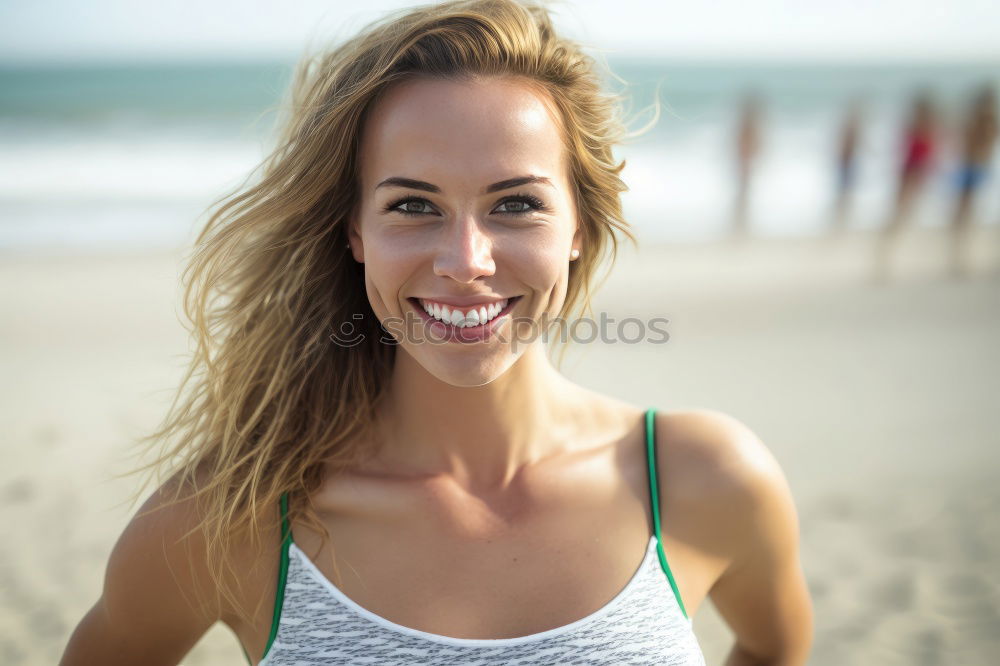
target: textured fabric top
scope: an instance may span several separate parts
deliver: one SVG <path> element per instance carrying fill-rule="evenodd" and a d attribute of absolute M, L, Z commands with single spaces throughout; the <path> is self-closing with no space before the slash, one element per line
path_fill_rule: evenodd
<path fill-rule="evenodd" d="M 656 535 L 651 536 L 643 561 L 625 588 L 603 607 L 578 621 L 547 631 L 515 638 L 493 639 L 460 639 L 425 632 L 393 623 L 361 607 L 332 584 L 294 543 L 288 543 L 289 552 L 287 576 L 277 630 L 270 648 L 258 666 L 329 666 L 349 664 L 463 666 L 559 664 L 616 666 L 627 665 L 705 666 L 704 658 L 691 626 L 658 560 Z"/>

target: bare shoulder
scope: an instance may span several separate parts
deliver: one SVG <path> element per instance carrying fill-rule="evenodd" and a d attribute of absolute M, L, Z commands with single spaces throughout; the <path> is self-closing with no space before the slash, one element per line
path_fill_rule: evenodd
<path fill-rule="evenodd" d="M 190 603 L 189 610 L 206 621 L 220 620 L 230 623 L 237 615 L 234 599 L 241 605 L 249 599 L 258 596 L 259 590 L 249 585 L 263 564 L 259 552 L 263 544 L 280 541 L 280 527 L 276 516 L 261 516 L 262 533 L 253 539 L 247 529 L 227 534 L 217 550 L 209 550 L 209 542 L 214 537 L 206 532 L 205 510 L 195 495 L 197 488 L 205 486 L 204 476 L 200 475 L 182 488 L 174 476 L 154 491 L 127 525 L 112 554 L 112 564 L 117 564 L 122 571 L 148 576 L 150 572 L 143 569 L 157 564 L 163 566 L 169 575 L 149 577 L 147 581 L 177 589 Z M 211 568 L 212 556 L 221 556 L 221 566 Z M 220 585 L 224 585 L 234 598 L 220 593 Z M 158 553 L 161 557 L 149 558 L 151 553 Z"/>
<path fill-rule="evenodd" d="M 693 409 L 677 411 L 656 411 L 655 432 L 659 467 L 667 467 L 664 471 L 671 474 L 679 489 L 702 500 L 736 498 L 748 499 L 757 493 L 774 492 L 774 486 L 783 484 L 784 476 L 779 463 L 769 449 L 749 427 L 737 419 L 720 411 L 705 409 Z"/>
<path fill-rule="evenodd" d="M 657 411 L 655 423 L 658 474 L 669 490 L 661 499 L 665 511 L 683 512 L 685 516 L 696 517 L 698 524 L 710 526 L 710 531 L 699 535 L 704 547 L 734 563 L 747 557 L 761 531 L 784 532 L 786 538 L 771 546 L 791 549 L 795 544 L 789 541 L 797 519 L 790 490 L 780 464 L 764 442 L 743 422 L 722 412 L 708 409 L 673 411 Z"/>
<path fill-rule="evenodd" d="M 787 659 L 781 663 L 803 664 L 812 640 L 812 606 L 800 560 L 799 522 L 794 500 L 782 468 L 770 450 L 750 428 L 736 418 L 714 410 L 700 409 L 657 413 L 655 428 L 658 474 L 663 476 L 669 490 L 661 496 L 661 511 L 684 517 L 674 523 L 684 525 L 685 537 L 697 549 L 714 554 L 723 563 L 711 582 L 709 596 L 737 638 L 737 649 L 752 657 Z"/>
<path fill-rule="evenodd" d="M 262 517 L 263 534 L 254 538 L 247 529 L 226 536 L 219 548 L 209 548 L 212 535 L 206 532 L 206 515 L 194 489 L 203 485 L 204 478 L 182 484 L 173 476 L 151 493 L 122 530 L 108 557 L 101 595 L 73 631 L 59 665 L 64 666 L 80 664 L 176 664 L 217 621 L 223 621 L 236 631 L 245 645 L 258 654 L 262 651 L 278 565 L 279 515 Z"/>
<path fill-rule="evenodd" d="M 114 545 L 108 559 L 101 596 L 73 633 L 60 663 L 65 666 L 87 663 L 118 664 L 135 663 L 160 664 L 177 663 L 219 617 L 220 609 L 210 594 L 204 594 L 211 583 L 206 571 L 196 503 L 183 495 L 187 492 L 168 481 L 154 492 L 127 524 Z"/>

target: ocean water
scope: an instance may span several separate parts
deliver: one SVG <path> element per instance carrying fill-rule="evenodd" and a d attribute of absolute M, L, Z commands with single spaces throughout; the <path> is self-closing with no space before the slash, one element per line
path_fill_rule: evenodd
<path fill-rule="evenodd" d="M 848 100 L 860 95 L 866 108 L 859 154 L 859 179 L 849 225 L 860 229 L 881 226 L 891 207 L 898 171 L 901 126 L 914 90 L 927 88 L 935 97 L 940 113 L 942 138 L 932 176 L 912 223 L 916 225 L 946 225 L 953 204 L 957 152 L 956 135 L 970 91 L 982 82 L 1000 83 L 1000 66 L 990 63 L 902 65 L 877 64 L 825 65 L 795 63 L 699 63 L 606 58 L 615 78 L 607 78 L 609 88 L 626 95 L 631 130 L 652 122 L 654 97 L 660 101 L 660 114 L 652 128 L 615 149 L 617 157 L 627 160 L 623 176 L 630 189 L 623 196 L 626 215 L 640 241 L 697 241 L 728 233 L 734 194 L 734 135 L 739 102 L 745 91 L 756 90 L 763 102 L 762 147 L 751 189 L 748 218 L 752 233 L 764 236 L 819 234 L 829 228 L 838 130 Z M 35 248 L 72 250 L 176 246 L 190 242 L 206 218 L 205 211 L 215 200 L 239 185 L 262 159 L 273 134 L 277 106 L 291 75 L 291 61 L 231 64 L 211 63 L 0 67 L 0 250 L 13 251 Z M 992 174 L 980 193 L 975 215 L 979 224 L 1000 224 L 1000 150 L 995 150 Z"/>

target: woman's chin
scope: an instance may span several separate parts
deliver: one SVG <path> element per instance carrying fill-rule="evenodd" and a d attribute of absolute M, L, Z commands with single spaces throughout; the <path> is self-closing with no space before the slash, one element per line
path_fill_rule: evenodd
<path fill-rule="evenodd" d="M 484 355 L 444 353 L 439 347 L 429 346 L 422 349 L 408 350 L 415 360 L 430 374 L 442 382 L 455 387 L 473 387 L 487 385 L 504 374 L 517 359 L 518 355 L 512 354 L 508 351 L 494 349 L 493 353 Z"/>

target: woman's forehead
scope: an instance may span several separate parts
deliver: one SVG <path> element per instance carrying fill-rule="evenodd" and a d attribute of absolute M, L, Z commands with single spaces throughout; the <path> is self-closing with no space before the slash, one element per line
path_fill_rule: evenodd
<path fill-rule="evenodd" d="M 407 172 L 414 178 L 430 170 L 488 178 L 498 172 L 536 173 L 555 179 L 562 170 L 562 140 L 554 109 L 536 88 L 513 79 L 493 79 L 461 82 L 438 79 L 422 79 L 397 85 L 383 96 L 372 110 L 366 123 L 361 145 L 362 174 L 366 182 Z"/>

